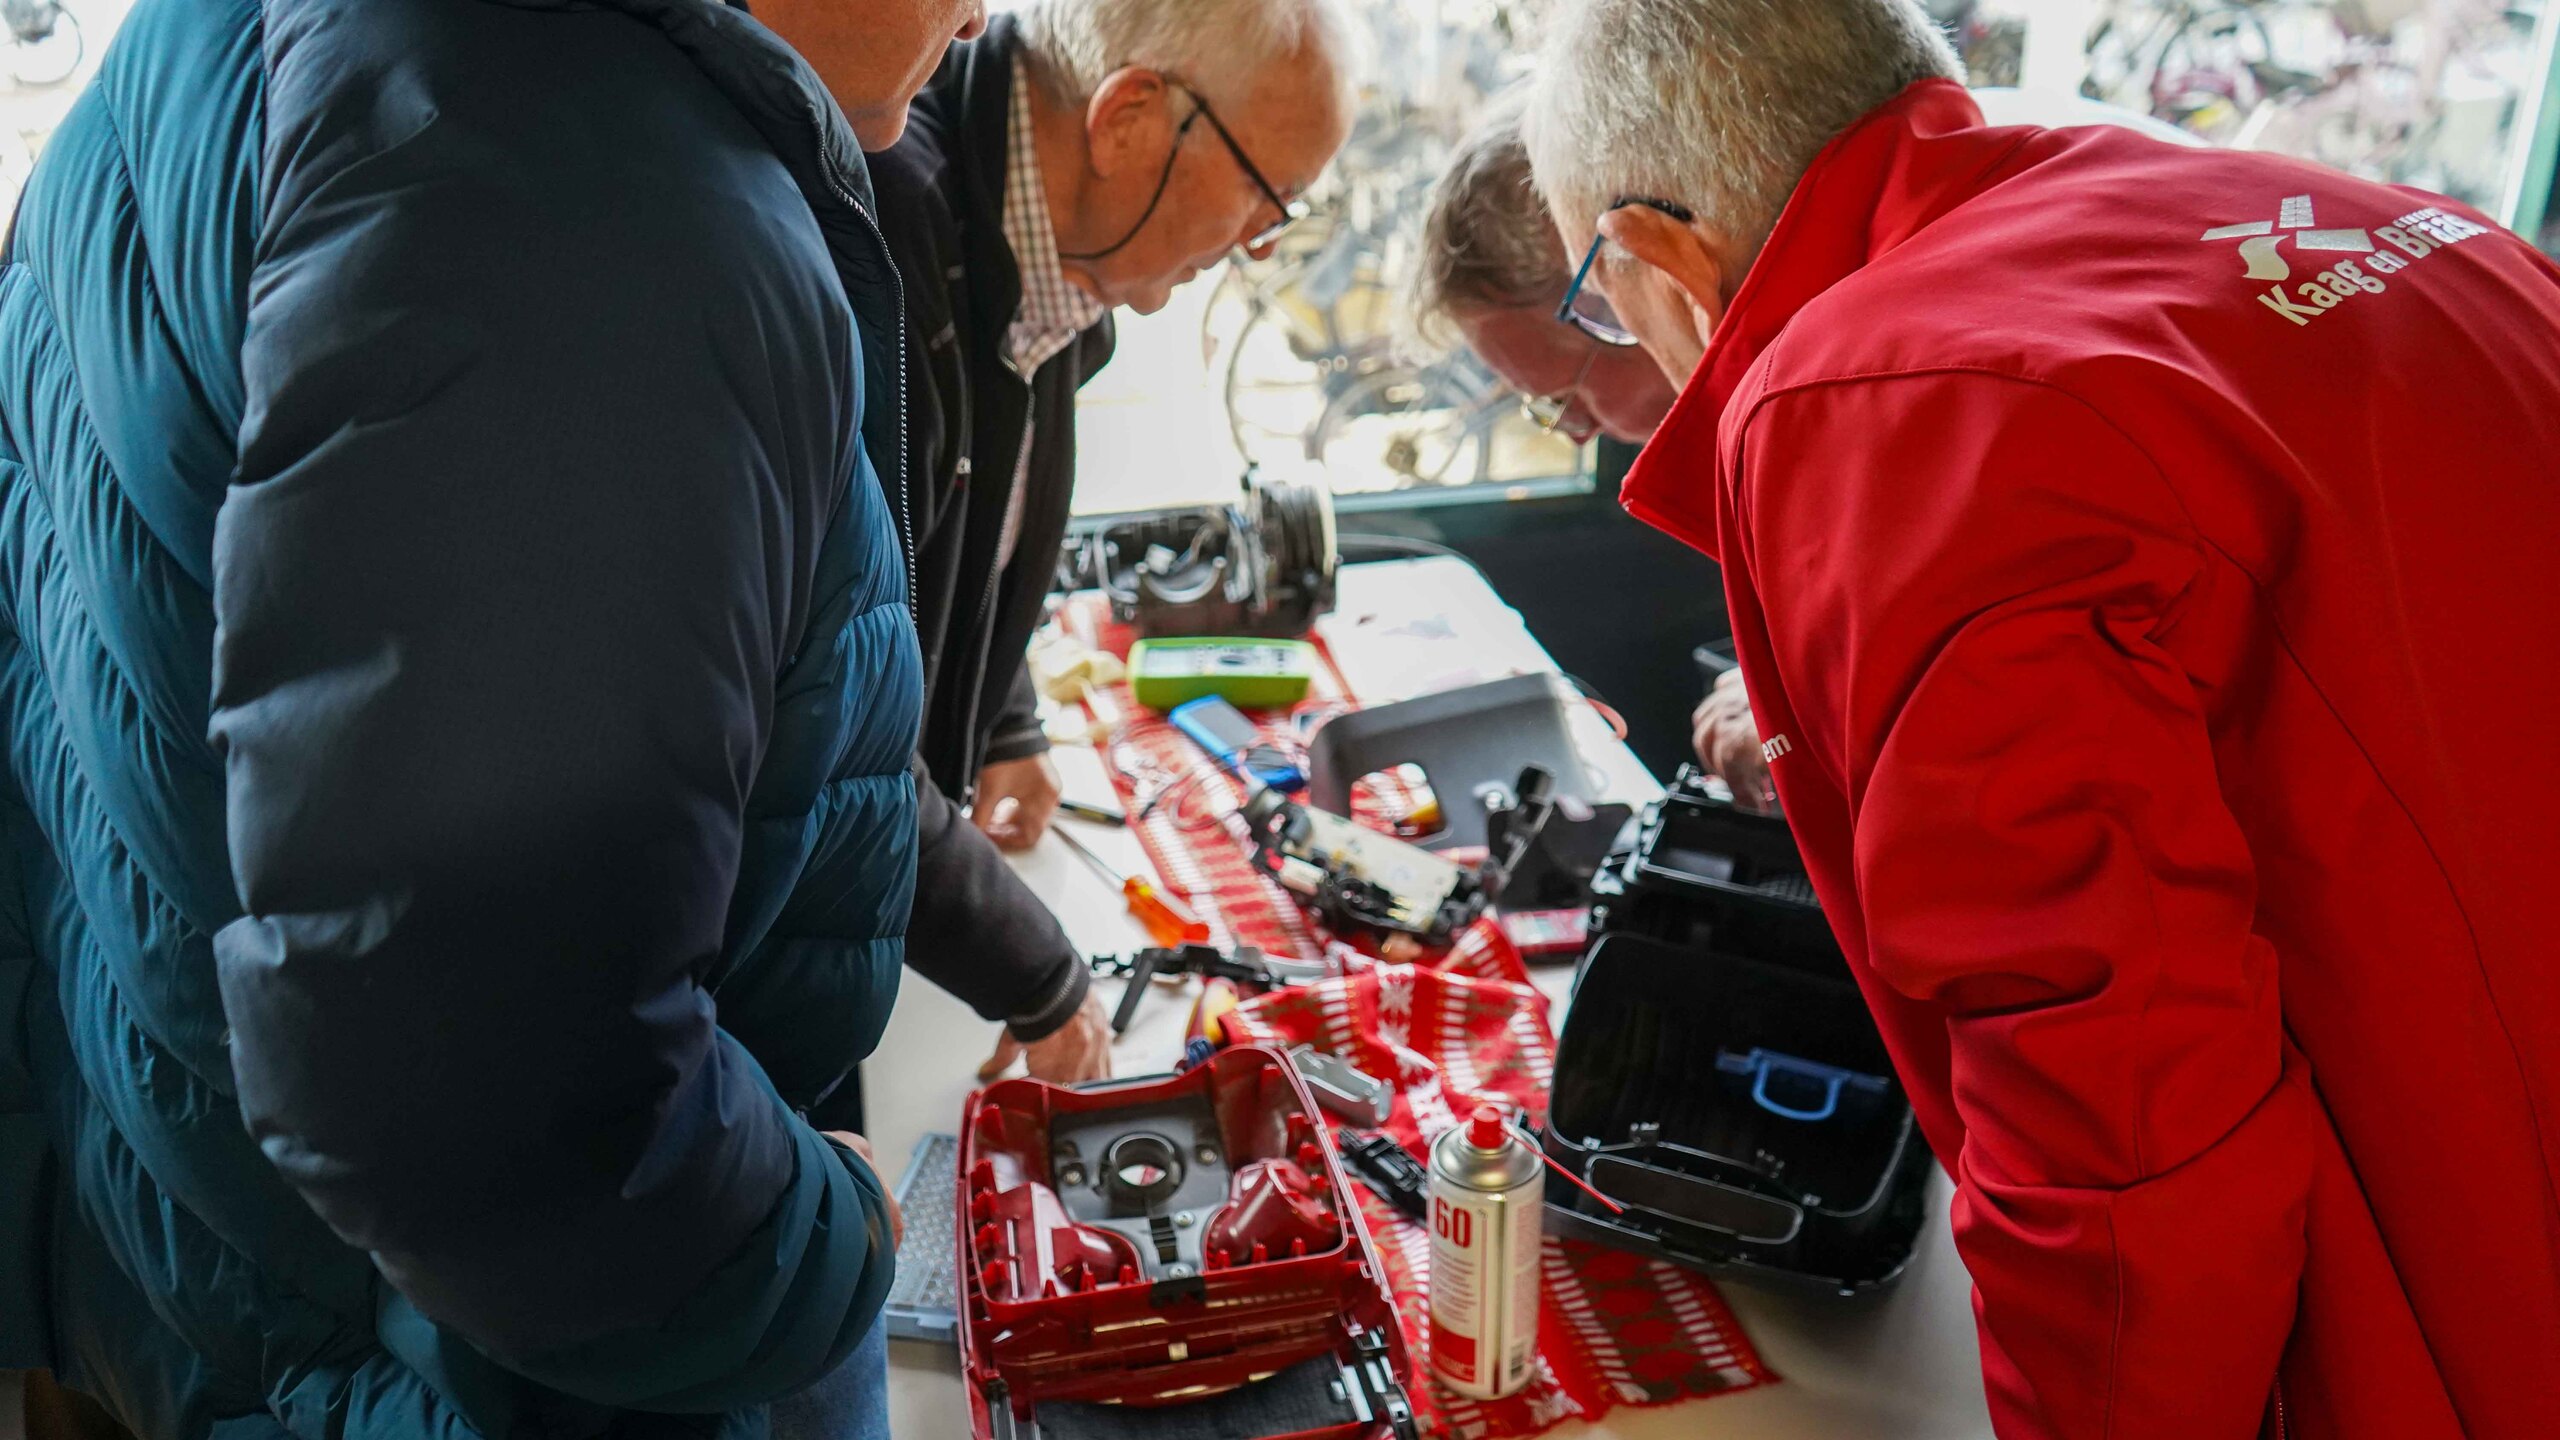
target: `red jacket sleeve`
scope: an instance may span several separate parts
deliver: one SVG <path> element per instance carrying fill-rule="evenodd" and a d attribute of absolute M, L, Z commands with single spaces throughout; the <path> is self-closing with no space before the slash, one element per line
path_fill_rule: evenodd
<path fill-rule="evenodd" d="M 2168 486 L 2140 448 L 2083 404 L 2042 384 L 1964 373 L 1893 378 L 1794 392 L 1767 403 L 1747 435 L 1745 504 L 1786 714 L 1799 750 L 1847 798 L 1856 919 L 1881 1003 L 1914 1002 L 1946 1027 L 1949 1095 L 1963 1128 L 1953 1222 L 1972 1277 L 1992 1414 L 2004 1440 L 2236 1440 L 2256 1432 L 2295 1308 L 2311 1162 L 2309 1095 L 2287 1068 L 2272 948 L 2252 931 L 2255 883 L 2250 850 L 2223 799 L 2198 685 L 2170 648 L 2198 593 L 2220 582 Z"/>

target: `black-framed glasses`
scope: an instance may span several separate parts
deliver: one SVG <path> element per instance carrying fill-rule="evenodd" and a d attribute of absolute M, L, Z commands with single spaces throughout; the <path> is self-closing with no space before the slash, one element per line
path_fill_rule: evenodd
<path fill-rule="evenodd" d="M 1604 296 L 1588 288 L 1588 281 L 1608 237 L 1596 232 L 1555 315 L 1557 319 L 1604 345 L 1623 348 L 1639 344 L 1638 338 L 1622 323 Z M 1652 208 L 1685 225 L 1694 221 L 1693 211 L 1669 201 L 1645 197 L 1621 197 L 1604 209 L 1604 214 L 1633 206 Z"/>
<path fill-rule="evenodd" d="M 1185 82 L 1172 82 L 1192 99 L 1196 108 L 1193 117 L 1206 119 L 1238 166 L 1257 188 L 1275 212 L 1276 219 L 1248 239 L 1244 248 L 1259 249 L 1275 241 L 1290 228 L 1311 213 L 1312 205 L 1302 197 L 1294 200 L 1284 198 L 1257 167 L 1205 99 Z"/>
<path fill-rule="evenodd" d="M 1313 210 L 1306 199 L 1287 200 L 1273 187 L 1198 91 L 1178 78 L 1166 76 L 1166 83 L 1191 99 L 1195 107 L 1176 130 L 1163 170 L 1147 206 L 1129 230 L 1116 243 L 1097 251 L 1061 256 L 1066 260 L 1089 261 L 1104 259 L 1130 245 L 1150 222 L 1163 201 L 1189 133 L 1202 118 L 1207 120 L 1237 165 L 1276 213 L 1277 218 L 1245 241 L 1245 249 L 1259 249 L 1270 244 Z"/>

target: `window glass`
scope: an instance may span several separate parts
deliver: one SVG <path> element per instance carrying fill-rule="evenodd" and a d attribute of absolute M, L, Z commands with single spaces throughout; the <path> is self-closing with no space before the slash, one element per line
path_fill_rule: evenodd
<path fill-rule="evenodd" d="M 1585 457 L 1575 445 L 1534 425 L 1511 392 L 1471 353 L 1434 355 L 1412 338 L 1404 297 L 1416 269 L 1419 222 L 1447 153 L 1489 96 L 1530 69 L 1524 5 L 1502 0 L 1349 0 L 1373 63 L 1362 87 L 1353 135 L 1311 198 L 1316 208 L 1264 262 L 1237 257 L 1199 278 L 1155 317 L 1121 316 L 1119 357 L 1085 392 L 1077 510 L 1095 514 L 1192 501 L 1230 491 L 1246 463 L 1284 474 L 1318 473 L 1346 501 L 1407 501 L 1461 494 L 1512 495 L 1587 484 Z"/>
<path fill-rule="evenodd" d="M 2038 25 L 2076 27 L 2075 87 L 2086 96 L 2167 120 L 2212 144 L 2294 155 L 2363 176 L 2446 194 L 2503 218 L 2512 218 L 2532 111 L 2549 64 L 2543 0 L 2103 0 L 2099 3 L 2047 4 L 2031 0 L 1933 0 L 1941 9 L 1968 12 L 1967 29 L 2023 23 L 2019 53 L 2037 50 Z"/>
<path fill-rule="evenodd" d="M 98 59 L 129 8 L 131 0 L 0 0 L 0 219 L 12 213 L 35 158 L 95 69 Z"/>
<path fill-rule="evenodd" d="M 1526 420 L 1515 398 L 1472 355 L 1430 356 L 1408 340 L 1403 307 L 1423 205 L 1447 151 L 1490 94 L 1531 69 L 1530 0 L 1349 0 L 1373 57 L 1351 141 L 1314 196 L 1318 209 L 1267 262 L 1231 261 L 1203 276 L 1154 317 L 1122 316 L 1119 358 L 1083 393 L 1078 510 L 1093 514 L 1225 496 L 1246 464 L 1320 475 L 1352 505 L 1530 494 L 1587 482 L 1587 456 Z M 2064 102 L 2098 102 L 2173 125 L 2205 143 L 2271 150 L 2454 196 L 2560 246 L 2560 227 L 2544 229 L 2554 182 L 2546 101 L 2560 0 L 1921 0 L 1954 37 L 1976 87 L 2018 87 L 1996 113 L 2073 119 Z M 33 160 L 89 75 L 133 0 L 0 0 L 0 214 L 11 210 Z"/>
<path fill-rule="evenodd" d="M 1319 195 L 1319 211 L 1270 262 L 1230 264 L 1204 277 L 1159 316 L 1122 318 L 1123 358 L 1088 390 L 1077 508 L 1089 514 L 1188 501 L 1226 490 L 1244 459 L 1272 468 L 1318 466 L 1350 504 L 1523 494 L 1584 473 L 1585 457 L 1527 422 L 1514 398 L 1471 356 L 1423 359 L 1402 344 L 1399 301 L 1416 263 L 1412 247 L 1432 177 L 1487 94 L 1531 68 L 1526 6 L 1491 0 L 1350 0 L 1380 57 L 1352 139 Z M 1955 40 L 1973 85 L 2010 91 L 1985 101 L 2002 122 L 2082 123 L 2127 112 L 2175 127 L 2203 143 L 2288 153 L 2370 177 L 2443 192 L 2539 233 L 2550 169 L 2528 153 L 2553 44 L 2545 0 L 1922 0 Z"/>

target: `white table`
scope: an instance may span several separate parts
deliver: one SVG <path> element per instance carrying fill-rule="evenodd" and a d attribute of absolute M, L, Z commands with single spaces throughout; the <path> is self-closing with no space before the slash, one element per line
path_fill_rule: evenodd
<path fill-rule="evenodd" d="M 1620 1408 L 1599 1424 L 1562 1426 L 1558 1439 L 1691 1440 L 1708 1435 L 1773 1440 L 1989 1440 L 1966 1276 L 1946 1226 L 1947 1181 L 1938 1175 L 1920 1251 L 1900 1285 L 1882 1300 L 1856 1305 L 1781 1297 L 1727 1283 L 1723 1292 L 1765 1360 L 1786 1382 L 1743 1394 L 1658 1409 Z M 1326 636 L 1355 693 L 1374 704 L 1513 673 L 1554 670 L 1552 660 L 1473 569 L 1453 560 L 1429 559 L 1349 567 Z M 995 1032 L 949 995 L 910 977 L 881 1047 L 864 1069 L 872 1140 L 885 1168 L 897 1170 L 922 1134 L 953 1130 Z M 1146 940 L 1122 910 L 1119 896 L 1054 839 L 1014 862 L 1018 872 L 1052 906 L 1075 943 L 1092 953 L 1128 953 Z M 899 1342 L 891 1346 L 891 1414 L 899 1440 L 957 1440 L 967 1434 L 966 1408 L 955 1356 L 936 1347 Z M 1189 1004 L 1169 990 L 1147 1003 L 1116 1053 L 1123 1074 L 1166 1069 L 1177 1054 Z M 1586 707 L 1575 723 L 1586 757 L 1610 782 L 1610 797 L 1642 804 L 1660 793 L 1636 759 Z M 1097 753 L 1064 749 L 1056 755 L 1070 798 L 1117 804 Z M 1063 821 L 1107 859 L 1136 872 L 1147 862 L 1128 831 Z M 1562 1013 L 1571 967 L 1554 965 L 1534 972 Z M 1685 657 L 1687 639 L 1664 638 Z"/>

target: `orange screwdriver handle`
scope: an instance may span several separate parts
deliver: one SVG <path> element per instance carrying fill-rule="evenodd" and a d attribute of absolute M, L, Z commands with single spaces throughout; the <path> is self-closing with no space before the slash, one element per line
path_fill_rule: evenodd
<path fill-rule="evenodd" d="M 1206 943 L 1210 938 L 1210 928 L 1143 879 L 1131 876 L 1123 882 L 1123 893 L 1129 910 L 1159 947 L 1171 949 L 1186 944 Z"/>

